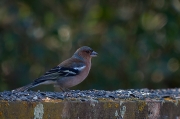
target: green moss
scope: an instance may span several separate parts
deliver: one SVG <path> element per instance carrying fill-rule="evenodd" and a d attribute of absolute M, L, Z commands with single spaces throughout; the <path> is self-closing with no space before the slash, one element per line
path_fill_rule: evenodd
<path fill-rule="evenodd" d="M 141 113 L 143 111 L 146 105 L 146 102 L 144 101 L 139 101 L 138 104 L 138 109 Z"/>

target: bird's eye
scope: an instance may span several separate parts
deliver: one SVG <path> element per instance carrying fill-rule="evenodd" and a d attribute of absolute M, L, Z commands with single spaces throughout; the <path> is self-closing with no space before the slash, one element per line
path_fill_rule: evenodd
<path fill-rule="evenodd" d="M 85 52 L 89 54 L 90 52 L 91 51 L 87 51 Z"/>

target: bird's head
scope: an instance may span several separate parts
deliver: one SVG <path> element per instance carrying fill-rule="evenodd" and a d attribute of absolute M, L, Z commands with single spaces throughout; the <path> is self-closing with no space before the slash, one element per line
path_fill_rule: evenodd
<path fill-rule="evenodd" d="M 87 58 L 85 59 L 90 58 L 91 60 L 92 57 L 96 57 L 98 53 L 96 52 L 91 48 L 87 46 L 83 46 L 78 49 L 77 50 L 74 54 L 75 56 L 79 56 L 81 58 Z"/>

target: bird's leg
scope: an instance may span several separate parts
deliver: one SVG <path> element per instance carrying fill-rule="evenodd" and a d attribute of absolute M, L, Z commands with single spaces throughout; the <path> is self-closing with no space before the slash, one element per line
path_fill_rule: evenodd
<path fill-rule="evenodd" d="M 67 88 L 64 88 L 64 89 L 66 92 L 70 92 L 71 90 Z"/>
<path fill-rule="evenodd" d="M 71 91 L 67 88 L 65 88 L 59 85 L 54 85 L 54 87 L 59 89 L 63 92 L 68 92 Z"/>
<path fill-rule="evenodd" d="M 63 92 L 66 92 L 64 88 L 60 86 L 59 85 L 59 89 Z"/>
<path fill-rule="evenodd" d="M 70 89 L 59 86 L 60 89 L 64 92 L 69 92 L 70 90 Z"/>

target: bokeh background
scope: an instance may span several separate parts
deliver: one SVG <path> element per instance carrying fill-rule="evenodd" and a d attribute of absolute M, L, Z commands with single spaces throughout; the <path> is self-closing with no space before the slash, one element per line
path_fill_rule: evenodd
<path fill-rule="evenodd" d="M 75 50 L 81 46 L 86 45 L 91 47 L 99 53 L 98 57 L 92 59 L 92 68 L 89 75 L 85 81 L 70 89 L 78 89 L 82 90 L 95 89 L 111 90 L 136 88 L 148 88 L 152 89 L 161 88 L 173 88 L 180 87 L 180 2 L 177 0 L 119 0 L 21 0 L 17 1 L 9 0 L 0 0 L 0 91 L 9 90 L 25 85 L 31 82 L 35 79 L 73 54 Z M 55 90 L 52 85 L 35 87 L 33 90 L 51 91 Z"/>

